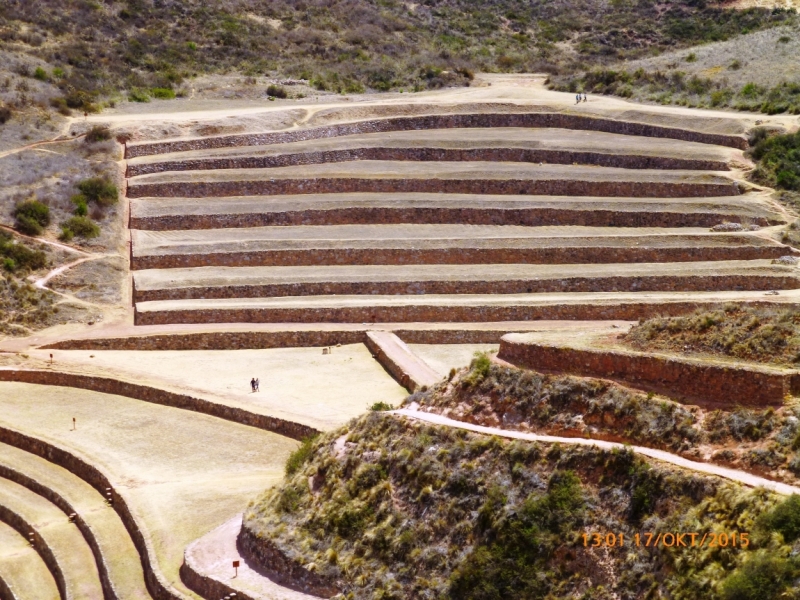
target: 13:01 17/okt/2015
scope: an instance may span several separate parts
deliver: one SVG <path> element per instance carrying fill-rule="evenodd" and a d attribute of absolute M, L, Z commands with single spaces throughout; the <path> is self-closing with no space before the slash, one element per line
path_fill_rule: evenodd
<path fill-rule="evenodd" d="M 636 533 L 627 538 L 629 544 L 639 547 L 729 547 L 747 548 L 750 544 L 749 533 L 745 532 L 716 533 L 710 532 L 705 533 L 693 532 L 664 532 L 658 533 L 647 532 L 643 533 Z M 582 533 L 583 547 L 623 547 L 626 543 L 626 537 L 624 533 Z"/>

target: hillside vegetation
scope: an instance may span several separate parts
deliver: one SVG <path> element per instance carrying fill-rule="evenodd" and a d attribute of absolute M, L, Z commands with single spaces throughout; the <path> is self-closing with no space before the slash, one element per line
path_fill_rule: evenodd
<path fill-rule="evenodd" d="M 658 317 L 645 320 L 630 329 L 623 338 L 625 343 L 636 349 L 717 355 L 746 360 L 781 365 L 795 365 L 800 363 L 800 337 L 796 334 L 800 320 L 800 311 L 793 308 L 780 309 L 749 306 L 728 305 L 712 311 L 702 311 L 679 317 Z"/>
<path fill-rule="evenodd" d="M 793 550 L 800 531 L 800 498 L 782 501 L 762 490 L 747 490 L 720 480 L 648 464 L 629 452 L 606 452 L 591 448 L 513 442 L 410 421 L 385 413 L 371 413 L 339 430 L 308 442 L 288 464 L 286 480 L 254 503 L 245 513 L 245 527 L 272 548 L 341 590 L 340 598 L 456 598 L 460 599 L 535 598 L 646 598 L 760 600 L 795 597 L 790 584 L 800 572 Z M 750 532 L 752 541 L 748 548 L 636 548 L 635 532 Z M 584 548 L 583 533 L 624 534 L 624 547 Z"/>
<path fill-rule="evenodd" d="M 682 404 L 664 397 L 642 392 L 601 379 L 545 374 L 530 370 L 505 367 L 492 363 L 486 355 L 477 355 L 467 371 L 458 374 L 449 382 L 409 397 L 407 403 L 416 402 L 422 410 L 438 413 L 462 421 L 486 426 L 564 436 L 603 439 L 667 450 L 695 460 L 704 460 L 755 473 L 772 479 L 795 484 L 800 480 L 800 407 L 793 403 L 779 408 L 754 409 L 741 407 L 731 410 L 715 410 Z"/>
<path fill-rule="evenodd" d="M 184 79 L 200 73 L 233 70 L 252 75 L 261 74 L 308 79 L 316 88 L 344 92 L 398 89 L 414 90 L 469 83 L 473 71 L 534 72 L 563 72 L 673 48 L 721 39 L 793 20 L 794 12 L 763 9 L 730 10 L 691 0 L 670 0 L 656 4 L 648 0 L 576 0 L 571 3 L 511 0 L 476 3 L 465 0 L 428 0 L 416 3 L 387 0 L 178 0 L 127 0 L 107 4 L 89 0 L 16 0 L 0 4 L 0 50 L 32 55 L 47 62 L 48 67 L 20 64 L 18 69 L 24 76 L 56 83 L 64 93 L 63 108 L 94 108 L 96 96 L 125 88 L 131 99 L 143 101 L 150 97 L 172 97 Z"/>
<path fill-rule="evenodd" d="M 636 100 L 693 107 L 728 108 L 772 114 L 785 113 L 800 114 L 800 40 L 796 16 L 786 16 L 787 25 L 747 34 L 726 41 L 706 44 L 688 49 L 677 49 L 655 56 L 601 66 L 596 65 L 579 74 L 553 77 L 551 84 L 555 89 L 622 96 Z"/>

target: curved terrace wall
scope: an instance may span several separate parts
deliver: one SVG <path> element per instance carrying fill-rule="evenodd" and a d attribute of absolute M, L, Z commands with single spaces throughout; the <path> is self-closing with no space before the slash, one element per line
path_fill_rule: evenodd
<path fill-rule="evenodd" d="M 293 439 L 300 440 L 319 433 L 315 428 L 274 417 L 249 412 L 240 408 L 227 406 L 210 401 L 155 388 L 102 377 L 51 371 L 0 369 L 0 381 L 9 381 L 78 388 L 98 392 L 128 397 L 147 402 L 198 412 L 242 424 L 273 432 Z"/>
<path fill-rule="evenodd" d="M 55 445 L 0 425 L 0 441 L 41 457 L 64 468 L 85 481 L 103 495 L 108 488 L 114 489 L 112 483 L 102 472 L 76 455 Z M 147 536 L 140 527 L 124 498 L 118 493 L 114 492 L 112 505 L 124 524 L 140 556 L 147 588 L 154 600 L 185 600 L 183 595 L 172 589 L 155 567 L 155 553 Z"/>
<path fill-rule="evenodd" d="M 60 596 L 62 600 L 67 600 L 68 598 L 66 581 L 64 575 L 53 551 L 47 543 L 46 539 L 40 535 L 36 528 L 29 523 L 20 515 L 0 503 L 0 520 L 14 529 L 26 539 L 29 539 L 29 533 L 34 533 L 32 546 L 39 555 L 54 578 Z"/>
<path fill-rule="evenodd" d="M 335 177 L 299 179 L 294 178 L 263 180 L 197 181 L 154 183 L 128 183 L 127 194 L 128 198 L 151 197 L 184 197 L 201 198 L 206 197 L 367 192 L 378 193 L 448 193 L 516 195 L 576 196 L 672 198 L 736 196 L 740 193 L 738 185 L 732 181 L 724 183 L 685 183 L 650 181 L 598 181 L 567 179 L 427 179 Z"/>
<path fill-rule="evenodd" d="M 402 161 L 471 161 L 544 163 L 553 164 L 580 164 L 633 169 L 691 170 L 724 171 L 729 170 L 728 164 L 723 161 L 668 157 L 541 149 L 507 148 L 481 148 L 471 149 L 416 147 L 397 148 L 389 147 L 367 147 L 361 148 L 279 154 L 264 156 L 245 156 L 226 158 L 222 157 L 178 160 L 128 165 L 126 172 L 127 177 L 170 171 L 267 168 L 367 160 Z"/>
<path fill-rule="evenodd" d="M 11 468 L 4 464 L 0 464 L 0 477 L 10 480 L 26 488 L 49 501 L 67 515 L 74 514 L 74 522 L 83 536 L 91 550 L 97 566 L 105 600 L 126 600 L 117 593 L 108 572 L 108 564 L 91 527 L 77 510 L 62 496 L 56 491 L 42 484 L 23 473 Z"/>
<path fill-rule="evenodd" d="M 285 587 L 323 598 L 329 598 L 341 592 L 333 582 L 326 581 L 316 574 L 309 571 L 289 558 L 267 539 L 260 538 L 243 524 L 237 539 L 237 546 L 242 556 L 252 563 L 259 566 L 272 579 Z"/>
<path fill-rule="evenodd" d="M 249 146 L 275 144 L 359 134 L 432 129 L 501 127 L 556 128 L 597 131 L 628 135 L 674 139 L 746 149 L 749 143 L 743 136 L 699 132 L 691 130 L 610 119 L 560 113 L 478 113 L 385 118 L 290 131 L 208 137 L 195 139 L 131 144 L 127 145 L 125 158 L 184 151 L 239 146 Z"/>
<path fill-rule="evenodd" d="M 782 404 L 785 397 L 800 390 L 800 373 L 754 366 L 713 364 L 682 358 L 614 350 L 565 347 L 527 341 L 512 334 L 502 338 L 498 358 L 518 366 L 543 371 L 612 379 L 630 384 L 637 388 L 664 394 L 671 398 L 733 408 L 740 405 L 761 406 Z"/>
<path fill-rule="evenodd" d="M 741 246 L 629 247 L 589 246 L 584 247 L 484 248 L 466 247 L 454 248 L 367 248 L 287 249 L 262 251 L 232 252 L 214 252 L 207 250 L 193 254 L 134 255 L 130 264 L 132 270 L 212 266 L 287 266 L 413 264 L 578 264 L 680 262 L 734 260 L 774 259 L 793 252 L 783 245 L 749 245 L 744 242 Z"/>

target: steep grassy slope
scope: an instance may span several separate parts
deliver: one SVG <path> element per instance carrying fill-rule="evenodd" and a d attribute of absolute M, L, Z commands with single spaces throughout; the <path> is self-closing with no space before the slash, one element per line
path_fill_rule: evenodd
<path fill-rule="evenodd" d="M 285 482 L 256 501 L 245 514 L 245 527 L 262 545 L 276 548 L 293 562 L 339 589 L 347 598 L 615 598 L 736 599 L 794 597 L 790 581 L 800 573 L 791 552 L 800 531 L 800 503 L 795 497 L 780 504 L 770 493 L 745 489 L 713 479 L 645 463 L 631 453 L 507 441 L 404 420 L 386 413 L 372 413 L 340 430 L 308 443 L 289 460 Z M 697 547 L 655 548 L 635 545 L 635 532 L 750 532 L 753 541 L 747 549 Z M 583 534 L 624 534 L 624 547 L 584 547 Z"/>
<path fill-rule="evenodd" d="M 91 93 L 122 88 L 171 89 L 191 74 L 236 69 L 246 73 L 309 78 L 318 88 L 338 91 L 385 90 L 394 88 L 421 89 L 468 82 L 472 70 L 498 71 L 569 71 L 576 67 L 641 56 L 651 51 L 690 45 L 786 22 L 791 14 L 780 10 L 752 9 L 736 11 L 687 0 L 656 3 L 651 0 L 578 0 L 567 2 L 504 0 L 476 3 L 465 0 L 429 0 L 417 3 L 388 0 L 337 0 L 331 3 L 314 0 L 128 0 L 106 4 L 89 0 L 14 0 L 0 4 L 0 48 L 42 57 L 57 68 L 38 77 L 56 79 L 73 108 L 89 103 Z"/>

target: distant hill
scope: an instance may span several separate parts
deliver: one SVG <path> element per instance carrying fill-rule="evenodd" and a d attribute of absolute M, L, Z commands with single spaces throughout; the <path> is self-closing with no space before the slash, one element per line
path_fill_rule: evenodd
<path fill-rule="evenodd" d="M 420 3 L 379 0 L 131 0 L 109 3 L 92 0 L 7 0 L 0 5 L 0 51 L 29 54 L 46 61 L 57 71 L 45 74 L 60 86 L 74 108 L 89 102 L 91 96 L 122 89 L 173 89 L 193 74 L 235 70 L 245 74 L 309 79 L 316 88 L 340 92 L 399 89 L 417 90 L 468 83 L 474 71 L 565 73 L 618 60 L 639 58 L 658 51 L 726 38 L 794 20 L 793 10 L 759 8 L 736 10 L 716 7 L 699 0 L 652 2 L 648 0 L 596 0 L 554 1 L 492 0 L 478 3 L 467 0 L 428 0 Z"/>

